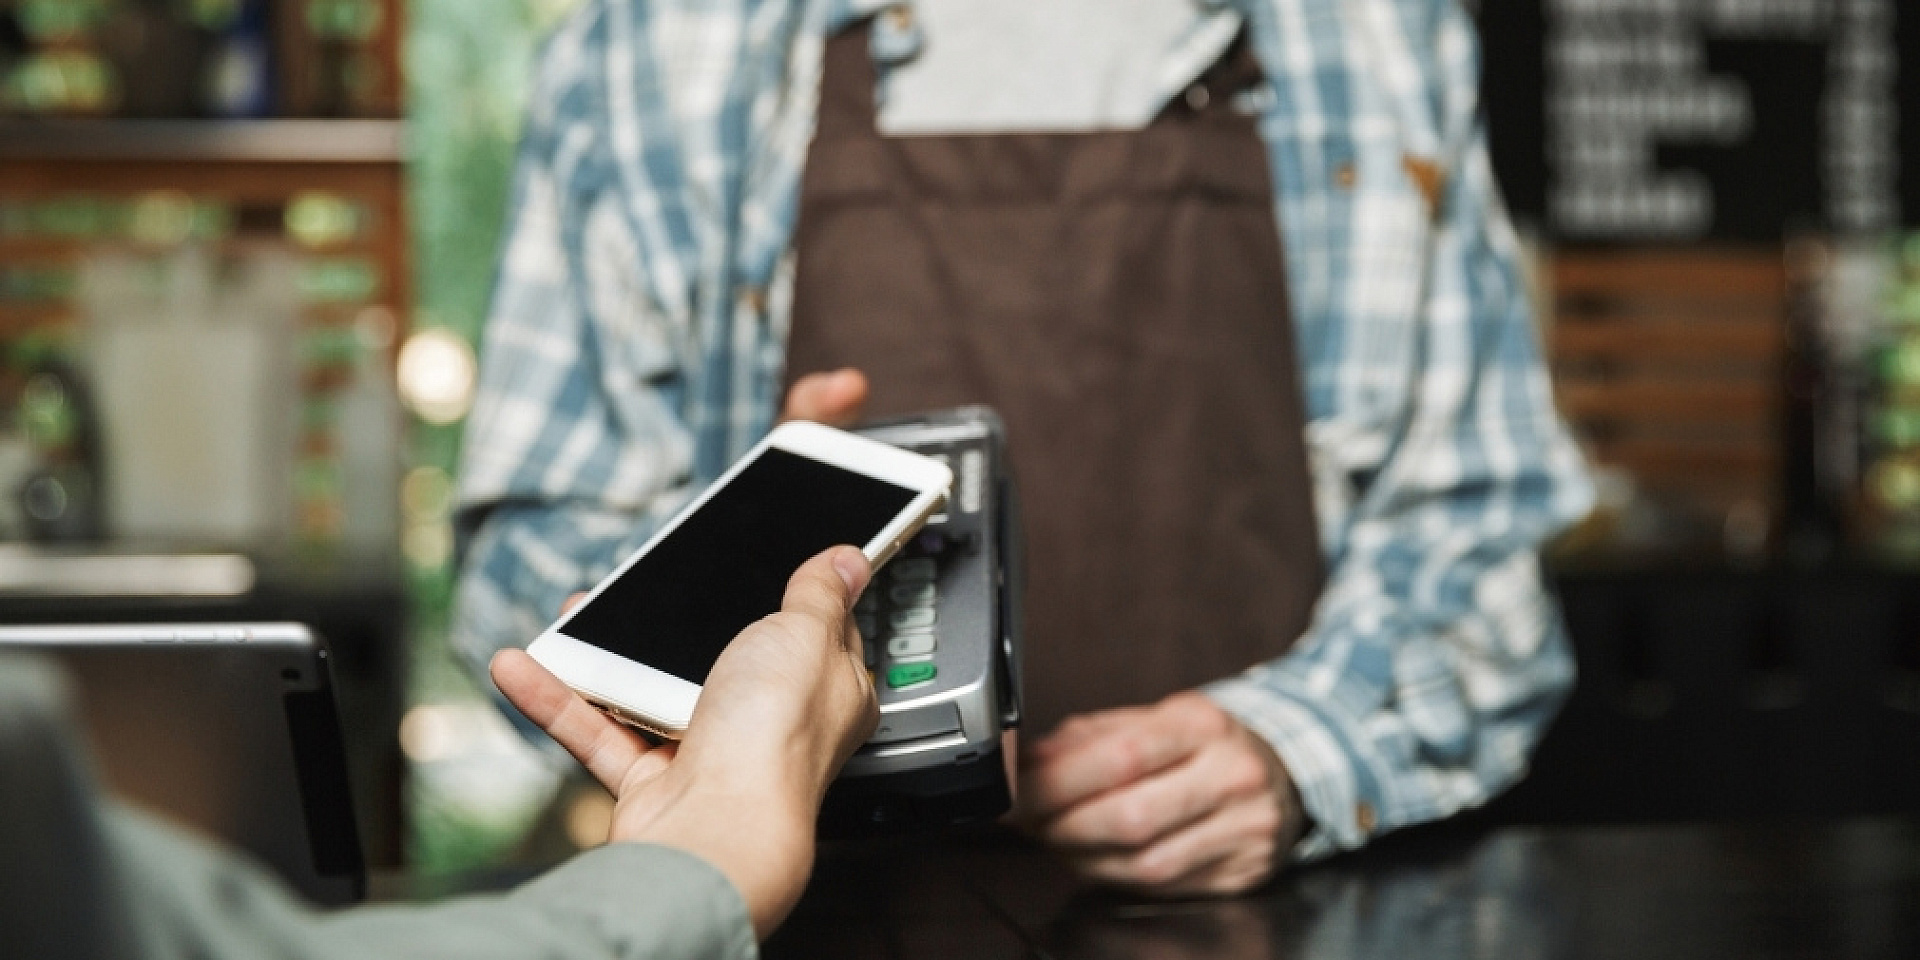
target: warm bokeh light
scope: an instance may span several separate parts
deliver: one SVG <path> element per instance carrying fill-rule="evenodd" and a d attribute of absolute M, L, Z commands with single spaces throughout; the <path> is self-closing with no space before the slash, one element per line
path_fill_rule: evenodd
<path fill-rule="evenodd" d="M 464 417 L 472 405 L 477 375 L 477 363 L 473 350 L 464 339 L 445 329 L 433 328 L 420 331 L 407 339 L 399 354 L 397 372 L 399 394 L 410 409 L 423 420 L 436 425 L 450 424 Z"/>

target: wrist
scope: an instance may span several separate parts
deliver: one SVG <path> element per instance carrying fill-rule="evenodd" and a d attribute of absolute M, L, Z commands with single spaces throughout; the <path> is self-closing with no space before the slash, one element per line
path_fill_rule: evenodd
<path fill-rule="evenodd" d="M 621 800 L 643 814 L 625 823 L 616 819 L 613 840 L 662 844 L 698 856 L 727 877 L 745 902 L 757 936 L 763 938 L 779 925 L 803 891 L 811 869 L 814 849 L 814 811 L 791 803 L 792 790 L 768 791 L 763 779 L 754 784 L 733 783 L 725 776 L 700 777 L 676 767 Z"/>
<path fill-rule="evenodd" d="M 1276 831 L 1277 860 L 1283 863 L 1291 858 L 1293 849 L 1308 828 L 1308 819 L 1300 793 L 1284 761 L 1266 740 L 1250 730 L 1242 730 L 1266 763 L 1270 788 L 1279 813 L 1279 824 Z"/>

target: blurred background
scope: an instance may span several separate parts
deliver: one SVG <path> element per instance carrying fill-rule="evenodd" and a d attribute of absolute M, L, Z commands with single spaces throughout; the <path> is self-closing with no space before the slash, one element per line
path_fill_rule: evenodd
<path fill-rule="evenodd" d="M 608 801 L 512 733 L 447 649 L 452 476 L 536 44 L 576 0 L 0 0 L 0 622 L 292 619 L 310 622 L 332 643 L 362 828 L 372 865 L 432 879 L 557 858 L 604 829 Z M 1549 555 L 1582 663 L 1582 686 L 1542 751 L 1535 776 L 1489 816 L 1565 822 L 1920 810 L 1920 444 L 1920 68 L 1920 15 L 1891 0 L 1478 0 L 1485 47 L 1485 104 L 1500 182 L 1531 253 L 1541 328 L 1562 405 L 1599 473 L 1601 505 Z"/>

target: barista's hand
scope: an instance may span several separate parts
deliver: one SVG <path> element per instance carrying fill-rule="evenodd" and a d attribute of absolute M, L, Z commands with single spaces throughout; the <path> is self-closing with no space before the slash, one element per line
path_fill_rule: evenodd
<path fill-rule="evenodd" d="M 853 368 L 844 368 L 831 372 L 808 374 L 795 381 L 788 391 L 780 416 L 780 421 L 805 420 L 842 428 L 849 428 L 859 421 L 868 395 L 868 381 L 862 372 Z"/>
<path fill-rule="evenodd" d="M 521 650 L 504 650 L 491 662 L 494 681 L 512 702 L 580 761 L 616 798 L 610 840 L 660 843 L 701 856 L 729 878 L 745 900 L 757 932 L 764 938 L 788 913 L 805 886 L 813 858 L 814 825 L 822 795 L 839 768 L 873 730 L 878 718 L 876 699 L 849 611 L 870 577 L 869 564 L 858 549 L 839 546 L 807 562 L 790 579 L 781 611 L 747 628 L 725 650 L 712 668 L 682 742 L 657 748 L 596 710 Z"/>
<path fill-rule="evenodd" d="M 1084 876 L 1158 895 L 1235 894 L 1259 885 L 1275 871 L 1302 832 L 1304 819 L 1298 794 L 1284 767 L 1268 745 L 1203 695 L 1186 691 L 1150 706 L 1119 709 L 1070 718 L 1053 734 L 1029 746 L 1021 760 L 1020 817 L 1033 832 L 1062 851 Z"/>

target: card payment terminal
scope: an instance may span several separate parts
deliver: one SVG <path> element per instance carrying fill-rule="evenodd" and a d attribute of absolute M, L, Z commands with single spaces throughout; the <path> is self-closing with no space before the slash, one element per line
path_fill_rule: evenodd
<path fill-rule="evenodd" d="M 849 762 L 822 804 L 821 832 L 830 835 L 955 824 L 998 817 L 1011 801 L 1001 751 L 1001 731 L 1017 726 L 1020 717 L 1019 540 L 1015 502 L 1004 454 L 1004 429 L 997 415 L 985 407 L 966 407 L 863 427 L 859 433 L 947 462 L 955 476 L 946 509 L 876 575 L 854 610 L 882 713 L 875 733 Z"/>

